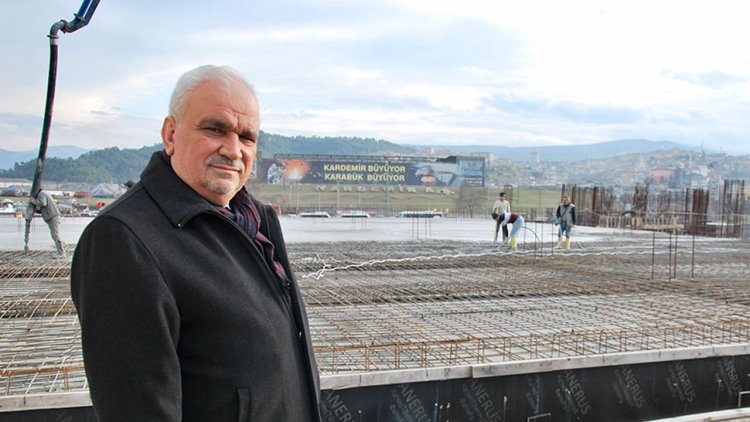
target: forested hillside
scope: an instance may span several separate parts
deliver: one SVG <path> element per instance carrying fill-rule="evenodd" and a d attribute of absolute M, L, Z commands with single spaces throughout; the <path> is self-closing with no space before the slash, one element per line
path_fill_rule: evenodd
<path fill-rule="evenodd" d="M 383 140 L 378 140 L 370 138 L 338 137 L 309 137 L 297 136 L 291 137 L 261 132 L 259 151 L 264 158 L 272 158 L 274 154 L 330 154 L 353 155 L 383 155 L 389 153 L 396 153 L 407 154 L 414 153 L 416 149 L 396 144 Z"/>
<path fill-rule="evenodd" d="M 104 182 L 121 183 L 125 180 L 137 179 L 152 152 L 158 149 L 161 145 L 156 145 L 149 147 L 143 147 L 139 149 L 120 149 L 115 147 L 87 152 L 76 159 L 46 158 L 43 179 L 47 181 L 97 183 Z M 22 163 L 16 163 L 12 169 L 0 171 L 0 177 L 33 179 L 35 168 L 35 159 Z"/>
<path fill-rule="evenodd" d="M 87 152 L 76 159 L 47 158 L 45 162 L 44 180 L 59 182 L 111 183 L 121 183 L 126 180 L 136 180 L 153 152 L 162 148 L 160 143 L 155 145 L 136 149 L 120 149 L 115 147 Z M 380 155 L 390 153 L 413 153 L 413 149 L 381 140 L 345 137 L 305 137 L 299 136 L 289 137 L 261 132 L 258 152 L 264 158 L 270 158 L 279 153 L 320 154 Z M 0 177 L 32 179 L 35 171 L 35 159 L 20 163 L 16 163 L 12 169 L 0 171 Z"/>

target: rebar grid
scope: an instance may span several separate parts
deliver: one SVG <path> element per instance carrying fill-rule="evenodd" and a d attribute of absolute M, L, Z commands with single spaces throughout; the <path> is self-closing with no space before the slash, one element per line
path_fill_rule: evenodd
<path fill-rule="evenodd" d="M 80 330 L 76 316 L 67 316 L 0 319 L 0 331 L 2 335 L 0 342 L 0 387 L 5 395 L 18 394 L 44 393 L 83 390 L 87 387 L 80 347 Z"/>
<path fill-rule="evenodd" d="M 692 238 L 682 237 L 676 248 L 672 239 L 656 238 L 650 251 L 644 246 L 647 235 L 586 246 L 585 250 L 544 253 L 486 253 L 487 244 L 462 245 L 460 254 L 436 259 L 407 250 L 424 249 L 424 244 L 385 244 L 373 249 L 368 262 L 352 263 L 350 256 L 363 249 L 329 245 L 317 249 L 317 259 L 304 262 L 309 273 L 299 275 L 307 302 L 317 359 L 322 373 L 414 368 L 611 353 L 669 348 L 739 343 L 750 341 L 750 295 L 745 287 L 750 261 L 747 244 L 740 241 L 716 242 L 699 238 L 697 253 L 691 249 Z M 394 249 L 399 252 L 393 258 L 386 257 Z"/>
<path fill-rule="evenodd" d="M 514 254 L 492 244 L 442 241 L 309 243 L 288 245 L 307 306 L 317 360 L 322 374 L 456 365 L 738 343 L 750 342 L 750 295 L 746 287 L 750 258 L 750 244 L 737 240 L 696 239 L 695 252 L 691 247 L 693 239 L 682 235 L 677 242 L 662 235 L 630 233 L 558 252 L 538 243 Z M 0 253 L 0 395 L 87 390 L 80 349 L 80 332 L 69 292 L 69 261 L 59 259 L 52 253 Z"/>
<path fill-rule="evenodd" d="M 24 279 L 26 280 L 44 277 L 51 278 L 65 278 L 70 276 L 70 246 L 68 246 L 68 258 L 60 257 L 56 252 L 52 251 L 31 250 L 27 253 L 20 251 L 6 251 L 0 252 L 0 286 L 6 281 L 14 279 Z"/>

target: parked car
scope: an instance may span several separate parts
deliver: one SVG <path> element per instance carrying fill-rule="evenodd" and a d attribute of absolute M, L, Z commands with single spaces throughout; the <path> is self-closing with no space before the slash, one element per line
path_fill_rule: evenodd
<path fill-rule="evenodd" d="M 313 212 L 304 212 L 298 213 L 299 217 L 308 218 L 331 218 L 330 214 L 326 212 L 322 211 L 315 211 Z"/>
<path fill-rule="evenodd" d="M 341 218 L 369 218 L 370 214 L 362 210 L 337 210 L 336 213 L 336 217 Z"/>
<path fill-rule="evenodd" d="M 7 215 L 15 215 L 17 211 L 16 210 L 14 206 L 12 201 L 6 199 L 0 202 L 0 214 Z"/>
<path fill-rule="evenodd" d="M 78 216 L 83 217 L 94 217 L 98 215 L 99 211 L 100 210 L 83 210 L 78 213 Z"/>

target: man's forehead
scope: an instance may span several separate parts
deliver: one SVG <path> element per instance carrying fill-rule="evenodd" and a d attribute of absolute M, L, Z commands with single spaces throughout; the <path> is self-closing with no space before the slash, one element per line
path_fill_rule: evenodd
<path fill-rule="evenodd" d="M 201 122 L 220 124 L 223 126 L 228 126 L 253 127 L 258 126 L 260 118 L 257 108 L 251 107 L 242 109 L 227 103 L 206 107 L 202 107 L 198 119 Z"/>
<path fill-rule="evenodd" d="M 210 103 L 213 105 L 224 105 L 230 108 L 252 114 L 257 113 L 259 106 L 257 99 L 250 90 L 243 86 L 238 84 L 234 84 L 226 85 L 217 81 L 205 81 L 194 88 L 188 95 L 187 99 L 188 105 L 192 102 L 201 103 Z"/>

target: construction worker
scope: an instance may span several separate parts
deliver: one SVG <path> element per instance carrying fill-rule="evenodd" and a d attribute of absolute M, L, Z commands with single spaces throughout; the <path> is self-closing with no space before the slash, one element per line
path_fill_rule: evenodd
<path fill-rule="evenodd" d="M 556 223 L 559 224 L 558 233 L 559 239 L 556 246 L 558 248 L 562 248 L 562 241 L 563 233 L 565 236 L 565 245 L 566 249 L 570 249 L 571 243 L 571 236 L 572 230 L 576 223 L 576 212 L 575 205 L 571 201 L 569 195 L 563 195 L 562 202 L 557 208 L 556 213 Z"/>
<path fill-rule="evenodd" d="M 493 208 L 493 213 L 499 215 L 503 214 L 507 212 L 511 212 L 510 202 L 507 201 L 505 192 L 499 192 L 499 199 L 494 203 Z M 498 239 L 498 233 L 501 227 L 500 221 L 496 219 L 496 225 L 494 235 L 494 243 L 497 243 Z M 503 243 L 506 243 L 508 238 L 508 230 L 507 226 L 502 226 L 502 231 L 503 235 L 502 239 Z"/>
<path fill-rule="evenodd" d="M 517 250 L 517 236 L 524 224 L 524 218 L 522 215 L 515 213 L 507 212 L 500 214 L 496 217 L 496 220 L 501 227 L 504 227 L 508 224 L 512 224 L 512 229 L 510 233 L 510 246 L 511 250 Z"/>
<path fill-rule="evenodd" d="M 64 242 L 60 239 L 59 229 L 61 218 L 61 214 L 54 201 L 51 195 L 40 189 L 36 195 L 29 200 L 30 203 L 34 205 L 33 210 L 41 213 L 43 219 L 49 228 L 51 236 L 55 244 L 57 251 L 61 256 L 65 257 L 66 255 Z"/>

